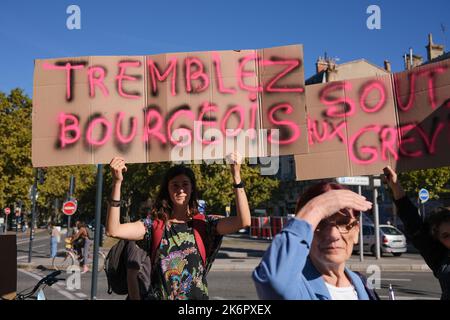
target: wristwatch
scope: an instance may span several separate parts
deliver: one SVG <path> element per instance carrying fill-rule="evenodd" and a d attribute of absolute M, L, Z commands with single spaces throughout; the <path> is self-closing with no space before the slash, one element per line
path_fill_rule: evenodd
<path fill-rule="evenodd" d="M 241 182 L 237 184 L 233 184 L 233 188 L 244 188 L 245 186 L 245 184 L 242 180 Z"/>

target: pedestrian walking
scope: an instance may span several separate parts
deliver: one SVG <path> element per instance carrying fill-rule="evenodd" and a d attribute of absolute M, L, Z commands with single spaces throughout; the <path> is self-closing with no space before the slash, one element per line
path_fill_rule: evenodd
<path fill-rule="evenodd" d="M 50 222 L 49 224 L 50 244 L 50 257 L 52 258 L 56 257 L 57 253 L 57 249 L 58 239 L 60 235 L 60 234 L 57 228 L 53 222 Z"/>

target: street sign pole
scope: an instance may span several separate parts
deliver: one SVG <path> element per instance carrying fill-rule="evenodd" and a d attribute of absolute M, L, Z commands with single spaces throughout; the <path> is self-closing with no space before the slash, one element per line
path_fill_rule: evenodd
<path fill-rule="evenodd" d="M 98 163 L 97 168 L 97 179 L 96 202 L 95 227 L 94 245 L 93 266 L 92 272 L 91 291 L 91 300 L 96 300 L 97 290 L 98 265 L 98 258 L 100 237 L 101 207 L 102 194 L 103 176 L 103 165 Z"/>
<path fill-rule="evenodd" d="M 425 189 L 423 188 L 419 190 L 419 194 L 418 194 L 420 202 L 421 202 L 422 206 L 421 215 L 422 215 L 422 219 L 424 222 L 426 217 L 425 212 L 425 201 L 426 203 L 429 199 L 429 193 L 427 189 Z"/>
<path fill-rule="evenodd" d="M 361 213 L 359 217 L 360 235 L 359 248 L 360 246 L 360 260 L 361 262 L 364 261 L 364 257 L 363 242 L 363 221 L 362 214 L 364 213 Z M 361 185 L 358 186 L 358 191 L 359 195 L 362 195 Z"/>
<path fill-rule="evenodd" d="M 426 218 L 425 209 L 425 202 L 422 202 L 422 219 L 424 222 Z"/>
<path fill-rule="evenodd" d="M 362 194 L 361 186 L 369 186 L 370 184 L 370 178 L 366 176 L 357 176 L 353 177 L 340 177 L 335 180 L 340 184 L 358 186 L 358 192 L 361 196 Z M 363 219 L 362 214 L 361 212 L 359 219 L 360 232 L 359 233 L 360 261 L 364 261 L 363 239 Z"/>
<path fill-rule="evenodd" d="M 74 191 L 74 187 L 75 179 L 73 175 L 70 176 L 69 191 L 69 199 L 67 200 L 72 200 L 73 195 Z M 72 231 L 71 226 L 71 215 L 69 215 L 68 218 L 68 225 L 67 236 L 71 236 L 73 235 L 71 231 Z"/>
<path fill-rule="evenodd" d="M 16 235 L 17 237 L 18 229 L 18 219 L 17 210 L 16 203 L 14 203 L 14 211 L 16 223 L 16 228 L 15 226 L 16 231 Z"/>
<path fill-rule="evenodd" d="M 358 192 L 361 196 L 362 194 L 361 186 L 369 186 L 370 184 L 370 178 L 366 176 L 357 176 L 353 177 L 340 177 L 336 179 L 337 183 L 345 185 L 349 185 L 358 186 Z M 360 261 L 364 261 L 363 239 L 363 220 L 362 213 L 361 213 L 359 218 L 359 222 L 360 230 L 359 234 L 360 240 L 359 238 L 360 256 Z"/>
<path fill-rule="evenodd" d="M 377 188 L 376 183 L 375 183 L 377 179 L 373 179 L 373 209 L 374 217 L 375 237 L 375 250 L 376 260 L 380 259 L 380 237 L 379 218 L 379 212 L 377 199 L 378 197 L 378 192 Z"/>
<path fill-rule="evenodd" d="M 30 229 L 29 251 L 28 256 L 28 263 L 31 263 L 32 257 L 32 250 L 34 235 L 35 214 L 36 208 L 36 194 L 37 190 L 38 174 L 39 168 L 37 168 L 35 174 L 35 179 L 34 183 L 32 187 L 32 215 Z"/>
<path fill-rule="evenodd" d="M 374 213 L 375 236 L 375 246 L 376 260 L 380 259 L 380 248 L 379 219 L 379 215 L 377 199 L 378 195 L 378 191 L 376 187 L 374 187 L 373 190 L 373 198 L 374 203 L 373 207 Z"/>

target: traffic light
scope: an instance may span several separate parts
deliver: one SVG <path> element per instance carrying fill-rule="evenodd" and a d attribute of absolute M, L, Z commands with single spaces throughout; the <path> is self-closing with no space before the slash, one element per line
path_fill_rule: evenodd
<path fill-rule="evenodd" d="M 38 169 L 38 180 L 39 184 L 43 184 L 45 181 L 45 173 L 42 168 L 38 168 L 37 171 Z"/>

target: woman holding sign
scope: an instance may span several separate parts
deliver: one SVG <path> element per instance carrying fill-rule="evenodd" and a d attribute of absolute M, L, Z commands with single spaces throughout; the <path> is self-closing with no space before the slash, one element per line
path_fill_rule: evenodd
<path fill-rule="evenodd" d="M 236 197 L 237 216 L 222 218 L 215 216 L 205 216 L 198 213 L 198 204 L 196 180 L 193 172 L 190 168 L 180 165 L 173 166 L 166 173 L 150 215 L 142 221 L 120 224 L 120 192 L 123 179 L 123 172 L 127 171 L 125 160 L 119 157 L 113 158 L 110 164 L 113 181 L 112 192 L 108 210 L 106 231 L 108 235 L 117 238 L 129 240 L 140 240 L 152 261 L 152 270 L 151 274 L 152 292 L 150 299 L 186 300 L 191 299 L 208 299 L 208 292 L 206 276 L 214 260 L 220 246 L 223 235 L 235 232 L 250 225 L 250 211 L 243 183 L 240 176 L 241 158 L 238 154 L 232 153 L 229 157 L 232 176 L 234 192 Z"/>
<path fill-rule="evenodd" d="M 434 276 L 439 280 L 442 291 L 441 300 L 450 300 L 450 208 L 439 208 L 424 222 L 420 216 L 417 209 L 408 198 L 401 186 L 396 173 L 390 166 L 383 169 L 386 181 L 392 191 L 395 204 L 397 208 L 397 212 L 405 227 L 405 231 L 408 238 L 412 241 L 413 245 L 417 248 L 427 264 L 433 272 Z"/>

